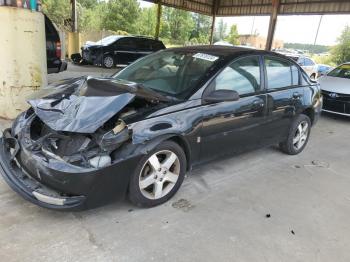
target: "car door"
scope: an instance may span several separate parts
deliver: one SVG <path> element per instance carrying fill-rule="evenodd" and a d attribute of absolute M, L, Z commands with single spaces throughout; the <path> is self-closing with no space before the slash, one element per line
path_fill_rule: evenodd
<path fill-rule="evenodd" d="M 265 144 L 271 144 L 279 142 L 286 138 L 290 125 L 298 107 L 301 107 L 303 96 L 303 88 L 299 86 L 299 81 L 300 75 L 298 67 L 294 63 L 279 57 L 269 56 L 265 56 L 264 61 L 265 81 L 267 100 L 267 122 L 266 129 L 271 131 L 266 133 L 265 140 Z"/>
<path fill-rule="evenodd" d="M 136 39 L 136 54 L 135 52 L 136 59 L 138 59 L 142 57 L 152 53 L 152 40 L 143 38 L 140 38 Z"/>
<path fill-rule="evenodd" d="M 132 62 L 136 60 L 136 48 L 135 39 L 130 37 L 124 37 L 120 39 L 116 42 L 116 44 L 114 53 L 115 55 L 115 64 L 120 65 L 127 65 Z"/>
<path fill-rule="evenodd" d="M 234 61 L 222 71 L 217 76 L 210 84 L 204 93 L 204 97 L 208 96 L 213 90 L 230 89 L 237 91 L 240 96 L 239 101 L 229 101 L 213 103 L 207 103 L 203 102 L 202 108 L 203 118 L 201 133 L 201 147 L 200 160 L 205 161 L 216 157 L 223 154 L 227 154 L 236 153 L 260 145 L 260 132 L 265 121 L 266 107 L 266 95 L 262 93 L 262 85 L 263 81 L 262 74 L 261 60 L 260 56 L 250 56 L 248 57 L 240 58 Z"/>

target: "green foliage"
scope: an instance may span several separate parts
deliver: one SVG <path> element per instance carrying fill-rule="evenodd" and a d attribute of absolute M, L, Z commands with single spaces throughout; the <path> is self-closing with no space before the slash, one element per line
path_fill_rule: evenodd
<path fill-rule="evenodd" d="M 139 3 L 135 0 L 109 0 L 102 19 L 102 27 L 107 30 L 111 30 L 115 31 L 120 30 L 126 31 L 133 34 L 138 33 L 138 25 L 137 21 L 140 15 L 140 11 Z"/>
<path fill-rule="evenodd" d="M 329 51 L 329 47 L 324 45 L 303 44 L 301 43 L 285 43 L 284 46 L 286 48 L 302 50 L 306 50 L 307 51 L 310 53 L 317 54 L 324 53 Z"/>
<path fill-rule="evenodd" d="M 322 64 L 329 65 L 335 67 L 337 65 L 334 61 L 334 57 L 331 55 L 313 55 L 312 57 L 314 61 L 318 64 Z"/>
<path fill-rule="evenodd" d="M 224 22 L 222 18 L 221 18 L 218 23 L 217 28 L 216 26 L 214 37 L 214 42 L 220 41 L 224 40 L 227 36 L 226 29 L 227 31 L 227 24 L 225 23 Z"/>
<path fill-rule="evenodd" d="M 333 48 L 331 52 L 333 57 L 333 59 L 336 64 L 340 64 L 345 62 L 349 62 L 350 60 L 350 26 L 346 26 L 342 32 L 340 36 L 337 40 L 338 44 Z"/>
<path fill-rule="evenodd" d="M 179 43 L 183 44 L 189 39 L 190 33 L 194 27 L 194 22 L 192 18 L 191 13 L 181 10 L 173 8 L 163 8 L 163 13 L 162 20 L 163 27 L 161 31 L 161 36 L 171 39 L 173 43 L 177 44 Z"/>
<path fill-rule="evenodd" d="M 143 8 L 141 11 L 139 20 L 137 21 L 139 25 L 138 28 L 139 28 L 139 32 L 137 32 L 141 35 L 150 36 L 154 36 L 155 32 L 157 15 L 157 6 L 155 5 L 149 8 Z"/>
<path fill-rule="evenodd" d="M 229 34 L 225 40 L 234 45 L 238 45 L 239 43 L 239 36 L 237 28 L 237 25 L 233 24 L 230 29 L 230 30 Z"/>
<path fill-rule="evenodd" d="M 84 32 L 106 30 L 141 35 L 154 36 L 155 32 L 157 15 L 157 5 L 147 8 L 140 8 L 139 4 L 137 0 L 110 0 L 106 1 L 98 0 L 77 0 L 78 24 L 79 31 Z M 160 37 L 164 42 L 172 45 L 195 44 L 208 44 L 211 26 L 211 17 L 192 13 L 177 9 L 163 6 L 162 11 L 160 31 Z M 43 10 L 56 25 L 63 29 L 70 30 L 71 8 L 70 0 L 43 0 Z M 226 28 L 220 30 L 225 32 Z M 222 38 L 225 33 L 221 33 Z"/>
<path fill-rule="evenodd" d="M 43 12 L 60 28 L 69 28 L 69 24 L 67 24 L 67 22 L 71 17 L 71 9 L 70 0 L 58 0 L 60 1 L 54 0 L 43 0 L 42 2 Z"/>

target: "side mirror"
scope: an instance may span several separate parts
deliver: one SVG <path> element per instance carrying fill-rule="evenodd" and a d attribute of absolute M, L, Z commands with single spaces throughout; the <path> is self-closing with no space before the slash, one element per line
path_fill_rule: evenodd
<path fill-rule="evenodd" d="M 215 90 L 210 93 L 204 97 L 204 101 L 209 102 L 217 102 L 232 101 L 236 101 L 240 99 L 238 92 L 233 90 L 228 90 L 222 89 L 220 90 Z"/>

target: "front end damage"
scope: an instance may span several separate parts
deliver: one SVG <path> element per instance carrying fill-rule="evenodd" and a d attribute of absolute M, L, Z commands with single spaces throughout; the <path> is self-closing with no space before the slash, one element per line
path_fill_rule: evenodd
<path fill-rule="evenodd" d="M 142 154 L 138 149 L 139 145 L 132 143 L 132 131 L 128 127 L 129 122 L 145 114 L 154 107 L 158 107 L 162 104 L 159 98 L 148 92 L 128 85 L 124 86 L 118 82 L 111 83 L 108 79 L 79 79 L 72 83 L 66 83 L 57 90 L 44 90 L 44 95 L 28 100 L 32 107 L 27 111 L 18 116 L 11 129 L 5 130 L 0 141 L 0 169 L 7 183 L 17 192 L 28 200 L 42 207 L 63 210 L 85 209 L 95 207 L 118 197 L 125 195 L 129 180 L 129 173 L 133 171 Z"/>

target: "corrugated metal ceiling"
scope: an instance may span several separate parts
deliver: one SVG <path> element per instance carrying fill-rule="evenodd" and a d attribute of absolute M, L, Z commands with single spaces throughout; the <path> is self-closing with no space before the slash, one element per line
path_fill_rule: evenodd
<path fill-rule="evenodd" d="M 211 15 L 215 12 L 217 16 L 236 16 L 259 15 L 270 15 L 272 10 L 272 0 L 144 0 L 149 2 L 156 3 L 160 2 L 162 4 L 168 6 L 204 14 Z M 285 15 L 302 14 L 343 14 L 350 13 L 350 0 L 336 0 L 332 1 L 328 0 L 280 0 L 279 14 Z"/>

